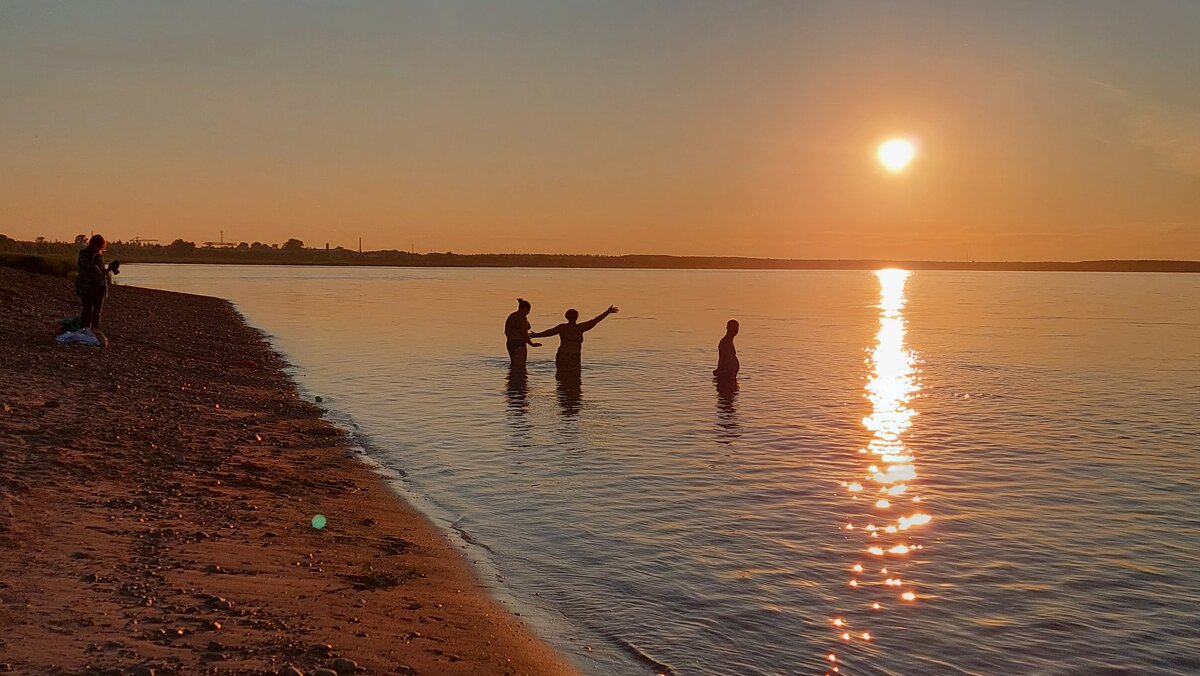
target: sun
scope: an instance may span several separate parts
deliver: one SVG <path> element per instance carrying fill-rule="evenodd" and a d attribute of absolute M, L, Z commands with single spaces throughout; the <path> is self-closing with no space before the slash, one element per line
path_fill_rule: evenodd
<path fill-rule="evenodd" d="M 894 138 L 886 141 L 880 145 L 877 151 L 877 157 L 884 168 L 891 172 L 896 173 L 903 171 L 911 162 L 915 158 L 916 148 L 912 141 L 902 138 Z"/>

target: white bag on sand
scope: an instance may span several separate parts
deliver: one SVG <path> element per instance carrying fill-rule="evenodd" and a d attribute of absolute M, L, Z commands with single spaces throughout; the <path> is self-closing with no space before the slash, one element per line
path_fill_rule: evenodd
<path fill-rule="evenodd" d="M 105 341 L 94 333 L 89 329 L 84 329 L 77 332 L 67 332 L 59 335 L 55 339 L 58 344 L 63 345 L 75 343 L 87 346 L 103 347 Z"/>

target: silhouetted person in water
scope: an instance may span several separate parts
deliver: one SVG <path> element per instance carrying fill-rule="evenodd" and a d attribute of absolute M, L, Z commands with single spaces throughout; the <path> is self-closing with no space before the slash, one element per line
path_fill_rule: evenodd
<path fill-rule="evenodd" d="M 740 326 L 738 320 L 728 320 L 727 325 L 727 331 L 725 336 L 719 341 L 718 348 L 719 355 L 717 368 L 713 371 L 713 375 L 719 380 L 736 380 L 740 367 L 734 344 L 734 339 L 738 334 Z"/>
<path fill-rule="evenodd" d="M 581 349 L 584 338 L 583 334 L 593 328 L 601 321 L 609 315 L 618 312 L 618 308 L 611 306 L 593 319 L 581 323 L 577 322 L 579 313 L 574 309 L 567 310 L 565 314 L 566 322 L 547 330 L 530 334 L 531 339 L 556 335 L 560 335 L 560 345 L 556 354 L 556 366 L 559 376 L 577 373 L 581 370 Z"/>
<path fill-rule="evenodd" d="M 532 306 L 529 301 L 518 298 L 518 309 L 508 316 L 505 323 L 506 347 L 511 359 L 511 367 L 523 369 L 526 363 L 528 346 L 539 347 L 540 343 L 532 342 L 530 334 L 531 326 L 527 318 Z"/>

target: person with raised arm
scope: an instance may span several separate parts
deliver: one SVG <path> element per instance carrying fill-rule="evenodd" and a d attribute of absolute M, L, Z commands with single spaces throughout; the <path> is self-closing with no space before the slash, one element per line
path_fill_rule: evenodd
<path fill-rule="evenodd" d="M 616 306 L 611 306 L 594 318 L 584 322 L 577 322 L 579 314 L 575 309 L 568 309 L 565 314 L 566 322 L 547 330 L 530 334 L 531 339 L 557 335 L 561 338 L 555 361 L 559 376 L 577 373 L 581 370 L 581 353 L 584 333 L 590 330 L 609 315 L 619 312 Z"/>

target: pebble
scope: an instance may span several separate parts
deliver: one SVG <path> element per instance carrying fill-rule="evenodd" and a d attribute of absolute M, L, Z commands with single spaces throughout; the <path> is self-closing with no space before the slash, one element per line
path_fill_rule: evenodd
<path fill-rule="evenodd" d="M 332 666 L 335 671 L 340 674 L 354 673 L 357 672 L 359 667 L 356 662 L 347 658 L 336 658 L 333 663 Z"/>
<path fill-rule="evenodd" d="M 331 669 L 325 668 L 318 668 L 312 672 L 312 676 L 338 676 L 337 672 Z"/>
<path fill-rule="evenodd" d="M 294 666 L 289 665 L 280 669 L 277 676 L 304 676 L 303 672 L 298 668 Z"/>
<path fill-rule="evenodd" d="M 139 665 L 132 668 L 130 672 L 130 676 L 155 676 L 155 670 L 151 667 L 147 665 Z"/>
<path fill-rule="evenodd" d="M 227 611 L 232 610 L 235 605 L 233 602 L 219 596 L 217 597 L 210 597 L 208 600 L 208 605 L 213 608 Z"/>
<path fill-rule="evenodd" d="M 393 669 L 394 673 L 403 675 L 408 676 L 414 676 L 417 674 L 416 670 L 408 665 L 404 664 L 400 664 Z"/>

